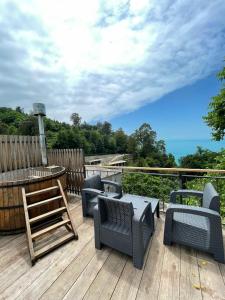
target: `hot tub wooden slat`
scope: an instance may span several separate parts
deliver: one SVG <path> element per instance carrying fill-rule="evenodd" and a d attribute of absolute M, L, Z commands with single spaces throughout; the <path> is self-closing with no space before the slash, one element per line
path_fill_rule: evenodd
<path fill-rule="evenodd" d="M 0 227 L 1 229 L 4 225 L 4 211 L 2 210 L 0 210 Z M 3 189 L 0 189 L 0 207 L 4 207 L 3 194 Z"/>

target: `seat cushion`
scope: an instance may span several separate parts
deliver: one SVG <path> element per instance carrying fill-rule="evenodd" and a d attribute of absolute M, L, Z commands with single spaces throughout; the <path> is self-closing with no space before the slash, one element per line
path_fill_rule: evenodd
<path fill-rule="evenodd" d="M 179 243 L 197 248 L 202 250 L 207 249 L 209 248 L 210 228 L 209 221 L 207 217 L 196 215 L 184 213 L 176 212 L 173 217 L 173 241 Z"/>
<path fill-rule="evenodd" d="M 106 192 L 107 196 L 107 197 L 112 198 L 116 198 L 116 199 L 120 198 L 120 194 L 119 193 L 111 192 Z"/>
<path fill-rule="evenodd" d="M 112 222 L 107 222 L 109 221 L 102 223 L 102 227 L 109 230 L 117 232 L 123 234 L 128 235 L 129 233 L 129 227 L 127 227 L 123 225 L 119 224 L 115 222 L 116 223 Z"/>
<path fill-rule="evenodd" d="M 130 233 L 128 227 L 113 222 L 109 222 L 105 221 L 107 222 L 102 223 L 100 227 L 100 235 L 101 243 L 126 254 L 128 255 L 132 255 L 132 238 L 131 231 Z"/>

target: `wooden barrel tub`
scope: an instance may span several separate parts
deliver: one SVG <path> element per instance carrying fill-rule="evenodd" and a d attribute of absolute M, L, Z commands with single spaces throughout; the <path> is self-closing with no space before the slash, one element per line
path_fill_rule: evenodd
<path fill-rule="evenodd" d="M 66 190 L 66 173 L 65 168 L 61 167 L 50 168 L 38 167 L 35 168 L 23 169 L 7 172 L 0 174 L 0 235 L 13 234 L 25 231 L 25 221 L 21 188 L 24 187 L 27 193 L 57 185 L 57 179 L 60 180 L 64 190 Z M 43 205 L 39 207 L 35 207 L 30 210 L 30 216 L 34 217 L 48 211 L 59 207 L 59 203 L 55 201 L 48 204 Z M 53 191 L 33 197 L 30 203 L 32 203 L 56 196 L 58 192 L 57 190 L 53 190 Z"/>

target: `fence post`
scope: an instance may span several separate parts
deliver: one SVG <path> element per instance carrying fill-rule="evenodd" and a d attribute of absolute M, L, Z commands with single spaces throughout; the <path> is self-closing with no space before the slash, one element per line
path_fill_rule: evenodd
<path fill-rule="evenodd" d="M 182 172 L 177 173 L 179 174 L 179 183 L 180 189 L 184 189 L 184 179 L 182 173 Z M 181 194 L 180 196 L 180 202 L 182 205 L 183 202 L 183 198 Z"/>

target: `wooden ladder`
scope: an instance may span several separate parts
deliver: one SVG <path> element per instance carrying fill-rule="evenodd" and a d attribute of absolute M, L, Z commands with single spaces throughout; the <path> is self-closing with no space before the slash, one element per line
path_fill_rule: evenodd
<path fill-rule="evenodd" d="M 28 193 L 26 193 L 24 186 L 22 189 L 23 202 L 25 217 L 27 238 L 31 260 L 33 266 L 38 258 L 53 250 L 63 244 L 73 239 L 79 239 L 74 225 L 71 216 L 67 202 L 60 180 L 56 180 L 58 185 L 43 189 Z M 60 237 L 41 248 L 42 249 L 35 250 L 35 240 L 42 236 L 55 230 L 63 226 L 65 226 L 67 230 L 64 236 Z M 60 207 L 56 209 L 51 210 L 46 213 L 30 218 L 29 212 L 32 208 L 37 207 L 43 206 L 50 203 L 55 201 L 58 201 Z M 36 202 L 29 204 L 31 198 L 38 195 L 47 193 L 57 191 L 59 195 L 54 197 Z M 50 218 L 55 222 L 47 222 Z M 38 223 L 39 224 L 36 228 L 34 225 Z M 64 216 L 67 215 L 67 218 Z M 54 220 L 54 216 L 56 217 Z"/>

